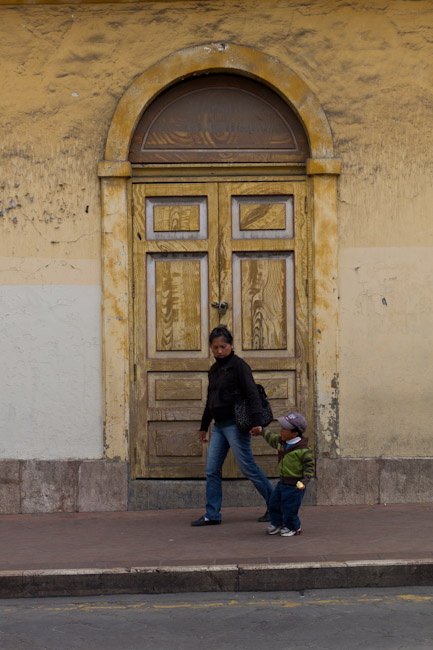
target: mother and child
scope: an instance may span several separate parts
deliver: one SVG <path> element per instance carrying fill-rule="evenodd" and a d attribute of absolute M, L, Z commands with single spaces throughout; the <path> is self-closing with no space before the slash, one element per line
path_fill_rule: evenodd
<path fill-rule="evenodd" d="M 263 427 L 261 399 L 249 365 L 235 354 L 232 334 L 225 326 L 219 326 L 212 331 L 209 338 L 210 348 L 216 360 L 209 371 L 208 393 L 199 433 L 201 443 L 207 442 L 207 435 L 210 424 L 214 420 L 210 438 L 206 468 L 206 514 L 191 523 L 192 526 L 207 526 L 221 524 L 222 486 L 222 467 L 230 447 L 242 473 L 250 480 L 266 502 L 266 513 L 257 521 L 270 523 L 266 532 L 270 535 L 279 534 L 286 537 L 298 535 L 302 532 L 298 513 L 307 484 L 314 475 L 314 460 L 307 438 L 302 438 L 307 426 L 306 418 L 301 413 L 290 413 L 277 419 L 281 426 L 280 434 L 272 433 Z M 251 446 L 251 436 L 263 436 L 270 446 L 278 449 L 278 464 L 280 479 L 275 489 L 255 462 Z M 253 425 L 248 433 L 239 430 L 235 420 L 235 404 L 239 394 L 247 398 Z"/>

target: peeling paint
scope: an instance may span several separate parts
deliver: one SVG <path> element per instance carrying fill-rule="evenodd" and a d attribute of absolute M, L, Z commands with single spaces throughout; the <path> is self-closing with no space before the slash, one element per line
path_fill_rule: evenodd
<path fill-rule="evenodd" d="M 317 409 L 318 414 L 317 427 L 319 433 L 318 440 L 318 455 L 324 457 L 337 458 L 341 456 L 339 421 L 338 375 L 334 374 L 331 382 L 332 396 L 328 404 L 320 403 Z"/>

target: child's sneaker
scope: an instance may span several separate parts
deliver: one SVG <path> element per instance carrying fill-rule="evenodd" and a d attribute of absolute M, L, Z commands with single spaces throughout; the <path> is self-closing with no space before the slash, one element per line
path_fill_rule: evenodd
<path fill-rule="evenodd" d="M 267 527 L 266 533 L 269 535 L 273 535 L 276 534 L 281 531 L 282 527 L 280 526 L 275 526 L 271 524 Z"/>
<path fill-rule="evenodd" d="M 301 528 L 300 528 L 297 530 L 290 530 L 289 528 L 285 527 L 284 527 L 280 529 L 280 535 L 289 537 L 290 536 L 300 535 L 302 532 Z M 275 534 L 273 533 L 272 533 L 270 534 Z"/>

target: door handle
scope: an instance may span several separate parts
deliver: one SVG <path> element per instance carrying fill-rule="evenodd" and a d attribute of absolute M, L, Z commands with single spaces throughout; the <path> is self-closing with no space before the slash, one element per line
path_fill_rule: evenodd
<path fill-rule="evenodd" d="M 211 305 L 212 307 L 217 308 L 218 308 L 219 314 L 219 315 L 223 315 L 227 312 L 228 306 L 229 306 L 227 302 L 212 302 Z"/>

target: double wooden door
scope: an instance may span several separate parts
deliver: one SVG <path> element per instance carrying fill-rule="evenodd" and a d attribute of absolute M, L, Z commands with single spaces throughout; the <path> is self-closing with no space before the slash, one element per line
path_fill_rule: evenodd
<path fill-rule="evenodd" d="M 133 346 L 134 378 L 132 390 L 132 445 L 131 466 L 133 478 L 202 478 L 204 474 L 207 446 L 199 443 L 198 432 L 207 392 L 207 371 L 214 360 L 210 355 L 208 341 L 210 331 L 219 324 L 226 324 L 233 333 L 236 353 L 250 364 L 257 382 L 265 387 L 276 416 L 294 408 L 309 413 L 308 340 L 308 244 L 305 181 L 272 181 L 164 183 L 134 183 L 132 192 L 134 316 Z M 260 438 L 254 438 L 253 447 L 257 462 L 268 476 L 277 475 L 274 451 Z M 224 465 L 224 476 L 233 478 L 240 475 L 231 455 Z"/>

